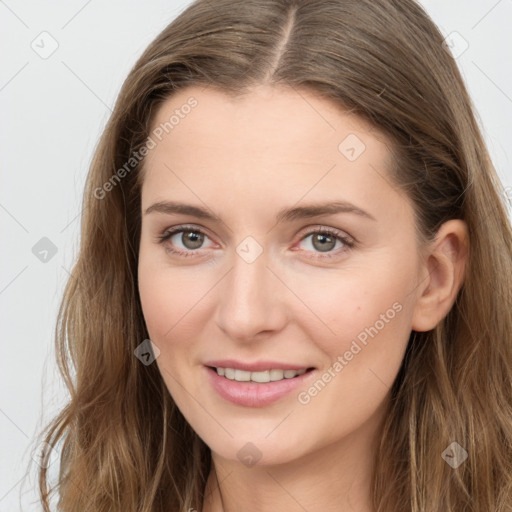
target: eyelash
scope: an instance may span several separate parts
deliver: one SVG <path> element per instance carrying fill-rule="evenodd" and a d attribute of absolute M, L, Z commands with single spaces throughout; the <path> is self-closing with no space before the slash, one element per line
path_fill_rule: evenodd
<path fill-rule="evenodd" d="M 340 234 L 337 230 L 330 228 L 316 228 L 306 233 L 300 240 L 300 242 L 312 235 L 319 234 L 326 234 L 342 242 L 346 246 L 336 251 L 323 253 L 317 252 L 319 259 L 327 259 L 340 256 L 338 255 L 343 252 L 350 250 L 355 246 L 355 242 L 351 239 Z M 162 235 L 157 235 L 158 243 L 162 244 L 162 245 L 174 235 L 181 232 L 192 232 L 201 234 L 207 237 L 209 236 L 203 231 L 193 226 L 182 225 L 165 231 Z M 202 249 L 183 251 L 167 246 L 166 251 L 185 257 L 190 257 L 194 255 Z"/>

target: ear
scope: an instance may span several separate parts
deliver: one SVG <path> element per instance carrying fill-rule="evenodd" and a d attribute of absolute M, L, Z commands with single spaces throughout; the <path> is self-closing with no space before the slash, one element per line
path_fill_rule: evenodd
<path fill-rule="evenodd" d="M 423 252 L 420 274 L 423 278 L 419 287 L 412 320 L 412 329 L 419 332 L 431 330 L 448 314 L 456 299 L 457 294 L 463 283 L 469 250 L 469 242 L 467 226 L 463 220 L 450 220 L 443 224 L 439 230 L 435 239 Z"/>

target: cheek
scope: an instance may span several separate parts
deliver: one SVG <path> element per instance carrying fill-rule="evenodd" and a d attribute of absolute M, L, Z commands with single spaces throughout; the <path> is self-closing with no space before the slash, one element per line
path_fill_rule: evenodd
<path fill-rule="evenodd" d="M 348 297 L 341 291 L 338 296 L 339 304 L 337 322 L 333 320 L 338 337 L 336 344 L 331 343 L 328 349 L 331 356 L 331 361 L 337 360 L 342 365 L 337 367 L 343 375 L 338 384 L 344 381 L 344 387 L 355 395 L 369 397 L 365 392 L 372 388 L 376 401 L 382 392 L 390 388 L 400 368 L 410 335 L 412 318 L 414 307 L 410 283 L 414 281 L 412 278 L 413 272 L 413 268 L 408 276 L 406 272 L 399 274 L 391 272 L 377 274 L 369 272 L 367 277 L 360 280 L 360 286 L 351 286 Z"/>
<path fill-rule="evenodd" d="M 163 272 L 148 272 L 141 269 L 139 276 L 139 293 L 144 317 L 149 336 L 159 347 L 162 350 L 166 344 L 165 341 L 171 338 L 177 328 L 186 322 L 180 322 L 180 318 L 186 318 L 185 306 L 187 302 L 187 288 L 180 285 L 180 283 L 170 279 Z"/>
<path fill-rule="evenodd" d="M 352 268 L 345 275 L 336 277 L 323 282 L 321 287 L 309 288 L 308 304 L 322 321 L 322 326 L 315 318 L 310 324 L 302 323 L 302 328 L 308 330 L 308 335 L 325 356 L 320 378 L 311 388 L 301 390 L 299 400 L 313 416 L 327 410 L 342 424 L 350 423 L 353 427 L 362 422 L 381 404 L 395 379 L 403 359 L 411 331 L 413 303 L 410 285 L 413 281 L 414 267 L 402 261 L 401 273 L 395 272 L 396 262 L 392 265 L 390 258 L 377 265 L 366 265 L 365 270 Z"/>
<path fill-rule="evenodd" d="M 174 311 L 173 296 L 166 282 L 158 271 L 153 269 L 151 266 L 142 262 L 139 266 L 139 294 L 144 317 L 150 338 L 155 342 L 162 339 L 162 334 L 172 326 L 172 319 L 169 314 Z"/>
<path fill-rule="evenodd" d="M 207 292 L 213 287 L 208 279 L 199 279 L 197 270 L 192 267 L 177 269 L 166 264 L 165 259 L 151 255 L 145 259 L 142 251 L 139 262 L 138 279 L 139 293 L 143 314 L 150 339 L 158 346 L 163 355 L 171 350 L 178 351 L 184 346 L 190 354 L 190 348 L 194 345 L 194 340 L 199 339 L 201 330 L 207 320 L 208 311 L 212 300 L 211 295 Z"/>
<path fill-rule="evenodd" d="M 327 414 L 338 427 L 325 435 L 332 441 L 342 432 L 348 433 L 365 423 L 383 403 L 400 368 L 411 330 L 412 302 L 407 296 L 410 291 L 408 284 L 410 279 L 395 275 L 394 279 L 377 279 L 376 273 L 369 272 L 365 275 L 332 281 L 330 287 L 323 287 L 323 293 L 309 294 L 313 304 L 324 322 L 330 329 L 324 328 L 318 331 L 318 322 L 307 327 L 310 337 L 326 357 L 318 379 L 310 387 L 301 389 L 297 399 L 303 408 L 304 418 L 322 417 Z"/>
<path fill-rule="evenodd" d="M 139 293 L 143 314 L 150 339 L 162 350 L 164 340 L 176 323 L 176 317 L 177 309 L 182 301 L 181 296 L 187 289 L 174 280 L 171 270 L 166 264 L 161 255 L 160 250 L 156 250 L 143 241 L 140 248 L 138 271 L 138 281 Z"/>
<path fill-rule="evenodd" d="M 180 273 L 174 272 L 169 268 L 164 268 L 160 265 L 151 265 L 143 259 L 139 265 L 139 291 L 141 304 L 149 338 L 158 348 L 160 353 L 156 360 L 157 366 L 167 388 L 182 411 L 188 411 L 190 405 L 187 393 L 183 392 L 181 383 L 187 382 L 187 372 L 194 356 L 194 343 L 199 337 L 199 324 L 194 316 L 198 308 L 193 308 L 198 300 L 199 289 L 190 286 L 191 279 L 184 280 L 180 277 Z M 191 385 L 189 381 L 187 388 Z"/>
<path fill-rule="evenodd" d="M 295 279 L 296 286 L 294 290 L 313 313 L 298 321 L 309 331 L 309 335 L 331 358 L 350 349 L 352 340 L 357 340 L 364 346 L 369 339 L 386 338 L 400 332 L 407 334 L 410 324 L 411 301 L 408 297 L 413 275 L 404 273 L 398 274 L 390 271 L 391 265 L 384 265 L 382 261 L 380 266 L 375 265 L 349 269 L 341 274 L 323 276 L 319 279 Z M 306 317 L 311 319 L 306 325 Z"/>

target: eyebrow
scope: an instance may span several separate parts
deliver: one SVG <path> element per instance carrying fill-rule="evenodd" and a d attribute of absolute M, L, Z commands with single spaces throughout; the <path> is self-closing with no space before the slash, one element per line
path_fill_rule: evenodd
<path fill-rule="evenodd" d="M 280 223 L 284 221 L 289 221 L 339 213 L 351 213 L 371 220 L 376 221 L 374 216 L 349 202 L 339 200 L 334 202 L 309 204 L 308 205 L 283 209 L 276 215 L 275 222 Z M 222 220 L 206 208 L 183 203 L 167 201 L 162 201 L 153 204 L 145 210 L 145 215 L 155 212 L 166 214 L 183 214 L 192 216 L 203 219 L 219 222 Z"/>

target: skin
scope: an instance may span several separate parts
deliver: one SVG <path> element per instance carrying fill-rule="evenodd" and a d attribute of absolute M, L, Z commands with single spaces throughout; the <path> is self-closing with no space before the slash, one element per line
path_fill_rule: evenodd
<path fill-rule="evenodd" d="M 391 183 L 388 141 L 372 126 L 311 92 L 265 86 L 257 86 L 237 101 L 216 90 L 192 87 L 178 92 L 161 106 L 152 125 L 164 122 L 193 95 L 199 104 L 147 155 L 141 203 L 143 215 L 139 259 L 139 290 L 148 333 L 160 352 L 156 362 L 169 391 L 188 422 L 211 449 L 213 464 L 203 511 L 320 511 L 331 510 L 371 512 L 370 481 L 379 427 L 386 413 L 391 385 L 398 373 L 411 331 L 429 331 L 450 311 L 462 282 L 467 252 L 467 228 L 462 220 L 450 220 L 442 226 L 435 241 L 425 248 L 418 245 L 411 202 Z M 235 405 L 221 398 L 208 382 L 204 361 L 231 358 L 245 361 L 278 360 L 315 368 L 299 391 L 307 391 L 366 328 L 373 326 L 395 303 L 402 307 L 307 405 L 300 403 L 296 391 L 260 409 Z M 276 213 L 283 208 L 333 201 L 346 200 L 371 215 L 373 219 L 346 212 L 275 222 Z M 161 201 L 176 201 L 208 208 L 222 220 L 214 221 L 183 214 L 145 213 L 150 206 Z M 206 233 L 198 250 L 179 233 L 162 244 L 156 239 L 171 227 L 190 224 Z M 310 234 L 313 228 L 330 228 L 356 242 L 352 248 L 333 238 L 327 250 Z M 352 162 L 337 147 L 350 133 L 364 143 L 366 149 Z M 235 251 L 247 236 L 253 237 L 264 251 L 250 264 Z M 236 454 L 251 441 L 261 457 L 254 466 L 246 466 Z M 172 254 L 166 246 L 193 253 L 188 257 Z"/>

